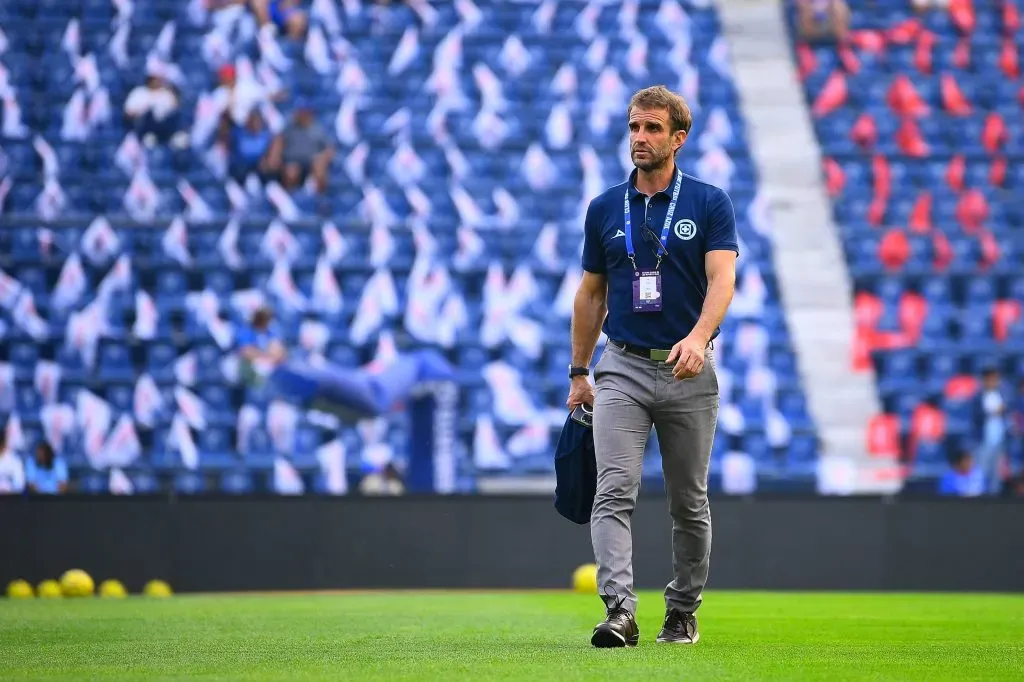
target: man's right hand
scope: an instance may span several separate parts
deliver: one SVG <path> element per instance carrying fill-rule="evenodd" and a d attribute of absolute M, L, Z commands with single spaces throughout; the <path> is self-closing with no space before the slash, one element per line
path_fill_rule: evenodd
<path fill-rule="evenodd" d="M 566 404 L 570 411 L 574 409 L 581 404 L 594 405 L 595 395 L 594 387 L 590 382 L 589 378 L 585 376 L 572 377 L 568 398 Z"/>

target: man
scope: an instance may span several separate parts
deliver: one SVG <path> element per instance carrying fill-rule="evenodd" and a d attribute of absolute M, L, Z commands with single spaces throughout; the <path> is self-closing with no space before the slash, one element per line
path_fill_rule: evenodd
<path fill-rule="evenodd" d="M 299 187 L 309 175 L 313 177 L 317 193 L 322 193 L 326 186 L 329 167 L 334 155 L 334 149 L 326 132 L 316 120 L 311 107 L 305 100 L 299 100 L 296 105 L 292 120 L 280 136 L 275 139 L 272 145 L 270 155 L 272 167 L 282 167 L 281 176 L 283 186 L 289 190 Z"/>
<path fill-rule="evenodd" d="M 972 497 L 984 494 L 984 478 L 983 473 L 974 463 L 974 459 L 969 451 L 962 451 L 951 461 L 949 470 L 939 479 L 937 492 L 941 495 L 949 496 Z"/>
<path fill-rule="evenodd" d="M 635 93 L 627 111 L 632 162 L 637 166 L 627 182 L 611 188 L 591 202 L 586 217 L 582 264 L 585 271 L 574 303 L 569 405 L 594 404 L 594 437 L 598 476 L 591 528 L 600 588 L 608 613 L 592 634 L 594 647 L 618 647 L 637 644 L 639 632 L 634 618 L 637 598 L 633 590 L 631 520 L 640 483 L 643 455 L 652 425 L 657 429 L 673 525 L 672 541 L 674 577 L 665 590 L 666 616 L 658 642 L 695 643 L 699 638 L 695 616 L 709 569 L 711 525 L 707 493 L 708 468 L 719 403 L 718 385 L 710 349 L 734 292 L 737 243 L 733 205 L 725 192 L 678 171 L 674 157 L 685 142 L 693 120 L 688 107 L 681 97 L 658 85 Z M 602 326 L 609 342 L 595 370 L 596 392 L 586 376 Z"/>
<path fill-rule="evenodd" d="M 798 25 L 801 39 L 817 44 L 823 44 L 831 42 L 844 43 L 848 36 L 851 14 L 845 0 L 801 0 L 797 3 Z"/>
<path fill-rule="evenodd" d="M 998 370 L 989 367 L 982 373 L 982 389 L 976 401 L 975 411 L 980 440 L 977 456 L 978 463 L 985 481 L 985 494 L 997 495 L 1001 492 L 1002 482 L 1001 469 L 1009 435 L 1008 402 L 1002 388 L 1002 382 Z"/>
<path fill-rule="evenodd" d="M 265 306 L 259 308 L 253 313 L 250 326 L 240 328 L 237 339 L 237 345 L 246 383 L 260 383 L 278 365 L 286 359 L 287 351 L 280 339 L 280 334 L 273 322 L 273 313 L 270 308 Z"/>

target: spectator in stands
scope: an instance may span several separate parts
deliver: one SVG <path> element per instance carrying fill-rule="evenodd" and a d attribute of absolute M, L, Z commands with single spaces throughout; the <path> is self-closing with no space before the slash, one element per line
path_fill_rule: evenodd
<path fill-rule="evenodd" d="M 911 4 L 915 11 L 922 12 L 940 9 L 948 9 L 951 0 L 911 0 Z"/>
<path fill-rule="evenodd" d="M 237 341 L 244 376 L 248 384 L 258 380 L 286 358 L 287 352 L 281 340 L 281 336 L 277 327 L 273 322 L 273 311 L 264 305 L 254 312 L 249 326 L 241 328 L 238 334 Z"/>
<path fill-rule="evenodd" d="M 52 495 L 62 494 L 67 491 L 68 477 L 68 471 L 67 466 L 63 459 L 56 456 L 50 444 L 42 440 L 36 447 L 34 458 L 27 460 L 25 476 L 27 488 L 32 493 Z"/>
<path fill-rule="evenodd" d="M 965 497 L 981 496 L 985 491 L 984 472 L 975 465 L 973 456 L 967 451 L 961 451 L 954 459 L 949 470 L 940 479 L 937 493 L 941 495 Z"/>
<path fill-rule="evenodd" d="M 271 165 L 280 166 L 282 184 L 287 189 L 292 190 L 303 184 L 308 177 L 312 177 L 318 193 L 323 192 L 326 186 L 328 169 L 334 155 L 334 148 L 327 133 L 315 118 L 311 107 L 306 100 L 298 100 L 296 104 L 291 121 L 272 145 Z"/>
<path fill-rule="evenodd" d="M 850 23 L 850 11 L 845 0 L 798 0 L 797 4 L 799 33 L 802 39 L 811 43 L 834 42 L 842 43 L 846 40 Z"/>
<path fill-rule="evenodd" d="M 301 9 L 299 0 L 251 0 L 251 6 L 261 26 L 272 24 L 282 33 L 293 40 L 301 39 L 305 32 L 307 24 L 307 14 Z"/>
<path fill-rule="evenodd" d="M 976 427 L 980 437 L 977 455 L 978 463 L 984 477 L 986 494 L 998 495 L 1002 484 L 1001 469 L 1009 438 L 1008 417 L 1008 402 L 1002 388 L 1000 375 L 997 369 L 991 368 L 984 371 L 982 377 L 982 389 L 977 399 L 976 408 Z"/>
<path fill-rule="evenodd" d="M 25 483 L 25 474 L 24 465 L 21 459 L 12 449 L 7 447 L 6 428 L 1 428 L 0 433 L 0 494 L 18 494 L 24 491 Z"/>
<path fill-rule="evenodd" d="M 144 84 L 138 86 L 131 90 L 126 100 L 124 110 L 127 123 L 147 147 L 153 147 L 158 142 L 164 145 L 171 141 L 177 148 L 184 148 L 187 144 L 187 138 L 181 128 L 179 109 L 180 103 L 178 93 L 169 82 L 158 76 L 150 75 Z"/>
<path fill-rule="evenodd" d="M 392 463 L 388 463 L 380 470 L 369 473 L 360 481 L 359 488 L 362 495 L 393 496 L 401 495 L 406 491 L 398 471 Z"/>
<path fill-rule="evenodd" d="M 229 153 L 229 171 L 232 178 L 242 184 L 250 174 L 256 173 L 262 180 L 266 180 L 274 175 L 278 168 L 271 163 L 271 148 L 276 138 L 266 126 L 260 111 L 252 110 L 244 126 L 231 126 L 228 143 Z"/>

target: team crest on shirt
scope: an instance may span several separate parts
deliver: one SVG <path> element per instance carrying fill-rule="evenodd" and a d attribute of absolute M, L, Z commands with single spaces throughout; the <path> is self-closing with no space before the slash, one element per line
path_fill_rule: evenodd
<path fill-rule="evenodd" d="M 697 233 L 697 226 L 695 222 L 689 219 L 684 219 L 675 223 L 674 228 L 674 232 L 677 237 L 682 240 L 691 240 Z"/>

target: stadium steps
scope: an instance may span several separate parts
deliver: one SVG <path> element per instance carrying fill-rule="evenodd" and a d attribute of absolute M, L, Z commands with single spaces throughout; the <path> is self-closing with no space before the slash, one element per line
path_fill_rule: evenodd
<path fill-rule="evenodd" d="M 751 149 L 772 214 L 775 268 L 809 404 L 823 441 L 822 455 L 853 460 L 862 474 L 856 486 L 860 492 L 882 492 L 865 453 L 864 434 L 869 418 L 880 409 L 871 374 L 854 374 L 850 364 L 854 317 L 851 284 L 837 230 L 832 221 L 828 199 L 820 178 L 821 156 L 788 46 L 781 5 L 777 0 L 717 0 L 717 6 L 730 47 L 741 110 L 750 128 Z"/>

